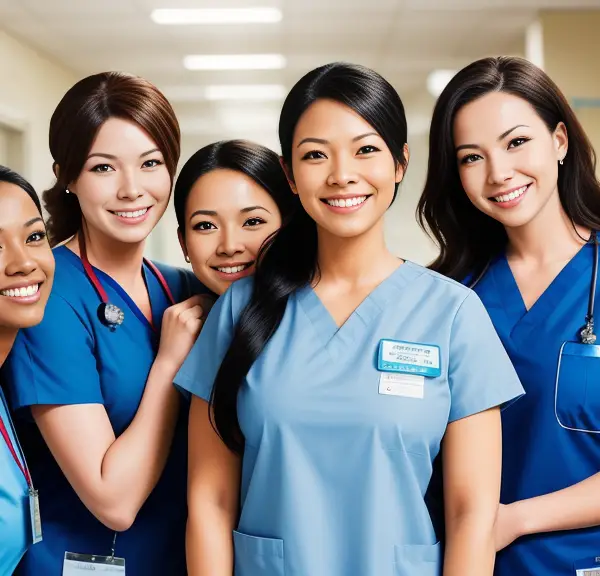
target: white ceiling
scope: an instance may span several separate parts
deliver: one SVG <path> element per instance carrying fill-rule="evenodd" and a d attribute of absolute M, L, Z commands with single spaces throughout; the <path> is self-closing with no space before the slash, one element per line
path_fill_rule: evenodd
<path fill-rule="evenodd" d="M 147 77 L 167 93 L 182 86 L 217 84 L 280 83 L 289 88 L 304 72 L 335 59 L 361 63 L 376 69 L 390 80 L 405 99 L 424 92 L 427 75 L 436 68 L 454 69 L 484 55 L 523 51 L 525 31 L 540 9 L 599 8 L 600 0 L 198 0 L 0 0 L 0 26 L 82 76 L 109 69 L 125 70 Z M 185 133 L 199 135 L 204 139 L 273 132 L 281 102 L 236 104 L 198 101 L 183 103 L 174 102 Z M 157 8 L 248 7 L 257 5 L 280 7 L 284 13 L 282 22 L 274 24 L 231 26 L 161 26 L 151 21 L 150 11 Z M 234 53 L 284 53 L 288 63 L 284 71 L 202 72 L 185 70 L 181 61 L 186 54 Z"/>

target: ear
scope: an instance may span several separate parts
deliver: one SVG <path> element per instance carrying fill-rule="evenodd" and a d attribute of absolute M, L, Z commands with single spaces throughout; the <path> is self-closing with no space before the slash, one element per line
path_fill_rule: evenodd
<path fill-rule="evenodd" d="M 291 189 L 294 194 L 297 194 L 297 189 L 286 164 L 283 158 L 280 155 L 279 160 L 280 164 L 283 170 L 289 185 Z"/>
<path fill-rule="evenodd" d="M 568 150 L 568 135 L 566 127 L 564 123 L 560 122 L 554 131 L 553 135 L 553 139 L 556 151 L 557 157 L 557 161 L 563 160 L 567 154 Z"/>
<path fill-rule="evenodd" d="M 189 262 L 189 259 L 186 245 L 185 240 L 182 233 L 180 228 L 178 227 L 177 233 L 180 246 L 184 256 L 186 262 Z"/>
<path fill-rule="evenodd" d="M 403 179 L 405 175 L 406 170 L 408 167 L 410 155 L 408 144 L 405 143 L 403 148 L 404 158 L 405 160 L 404 164 L 398 163 L 396 170 L 395 180 L 398 185 Z"/>
<path fill-rule="evenodd" d="M 55 178 L 58 179 L 59 177 L 59 166 L 55 161 L 52 166 L 52 168 Z"/>

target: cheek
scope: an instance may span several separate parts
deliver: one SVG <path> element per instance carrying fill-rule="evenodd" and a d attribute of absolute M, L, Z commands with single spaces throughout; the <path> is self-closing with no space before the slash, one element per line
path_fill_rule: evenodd
<path fill-rule="evenodd" d="M 476 203 L 480 200 L 485 191 L 486 185 L 486 177 L 483 165 L 477 166 L 459 168 L 459 176 L 464 191 L 471 202 Z"/>
<path fill-rule="evenodd" d="M 159 171 L 149 174 L 144 183 L 145 189 L 158 201 L 168 201 L 171 189 L 171 179 L 166 167 L 162 167 Z"/>
<path fill-rule="evenodd" d="M 192 233 L 188 233 L 186 245 L 192 267 L 196 268 L 205 267 L 208 261 L 215 253 L 218 240 L 215 234 L 211 235 L 203 236 L 193 232 Z"/>

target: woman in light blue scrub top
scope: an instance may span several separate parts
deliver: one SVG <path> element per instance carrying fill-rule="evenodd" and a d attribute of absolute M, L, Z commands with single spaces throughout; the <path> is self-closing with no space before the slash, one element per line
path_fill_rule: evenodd
<path fill-rule="evenodd" d="M 393 255 L 385 246 L 383 219 L 408 166 L 407 128 L 402 102 L 392 86 L 375 72 L 360 66 L 333 63 L 310 72 L 297 83 L 285 100 L 279 124 L 284 165 L 298 202 L 296 214 L 264 248 L 254 277 L 235 282 L 215 305 L 198 340 L 174 382 L 193 394 L 190 418 L 187 555 L 189 574 L 252 576 L 442 576 L 492 575 L 494 556 L 493 527 L 498 506 L 500 477 L 500 419 L 498 406 L 522 394 L 520 383 L 477 296 L 470 289 Z M 439 449 L 444 453 L 447 535 L 445 546 L 438 541 L 425 497 Z"/>
<path fill-rule="evenodd" d="M 54 260 L 46 235 L 40 202 L 32 186 L 19 175 L 4 166 L 0 166 L 0 367 L 4 364 L 19 330 L 36 325 L 42 320 L 45 306 L 51 290 L 54 272 Z M 30 495 L 38 488 L 31 481 L 29 471 L 12 422 L 4 392 L 0 386 L 0 576 L 11 576 L 27 548 L 39 540 L 39 534 L 34 535 L 31 520 Z"/>
<path fill-rule="evenodd" d="M 498 576 L 568 576 L 596 574 L 600 567 L 600 347 L 587 342 L 593 330 L 584 330 L 590 297 L 596 290 L 594 267 L 598 257 L 595 235 L 600 229 L 600 187 L 595 177 L 593 148 L 561 91 L 545 73 L 524 59 L 503 57 L 480 60 L 460 71 L 445 89 L 435 107 L 430 134 L 430 168 L 419 212 L 443 250 L 431 268 L 472 285 L 482 300 L 528 394 L 503 412 L 503 454 L 502 501 L 497 524 Z"/>
<path fill-rule="evenodd" d="M 201 325 L 200 286 L 191 272 L 153 263 L 143 258 L 145 242 L 167 207 L 179 154 L 179 127 L 171 106 L 154 86 L 141 78 L 119 73 L 102 73 L 81 80 L 66 93 L 52 116 L 50 127 L 50 150 L 55 162 L 56 185 L 43 195 L 50 217 L 48 229 L 56 261 L 55 282 L 42 323 L 20 332 L 5 366 L 4 380 L 27 441 L 24 446 L 39 495 L 44 540 L 27 551 L 16 573 L 26 576 L 51 576 L 109 569 L 115 575 L 123 572 L 123 561 L 127 576 L 182 576 L 186 574 L 184 541 L 187 512 L 185 499 L 187 409 L 171 382 L 194 342 Z"/>

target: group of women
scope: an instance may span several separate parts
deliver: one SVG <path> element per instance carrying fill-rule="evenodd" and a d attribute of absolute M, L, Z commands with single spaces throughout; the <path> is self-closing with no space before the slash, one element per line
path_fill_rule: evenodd
<path fill-rule="evenodd" d="M 180 137 L 176 116 L 165 97 L 146 80 L 119 73 L 96 74 L 77 83 L 60 101 L 49 126 L 56 184 L 42 195 L 50 219 L 44 224 L 39 200 L 30 185 L 9 169 L 0 169 L 0 354 L 3 390 L 0 406 L 0 575 L 72 575 L 94 570 L 132 575 L 293 576 L 520 576 L 593 574 L 600 565 L 600 347 L 595 345 L 594 325 L 600 200 L 593 148 L 560 90 L 546 74 L 522 58 L 483 58 L 457 73 L 438 100 L 432 117 L 427 181 L 418 208 L 419 221 L 441 247 L 439 257 L 426 269 L 385 247 L 383 221 L 410 164 L 406 117 L 400 96 L 380 74 L 357 65 L 335 63 L 312 70 L 298 81 L 284 101 L 279 127 L 282 156 L 249 141 L 225 141 L 209 145 L 190 157 L 176 178 Z M 180 245 L 193 273 L 144 259 L 144 242 L 166 209 L 173 187 Z"/>

